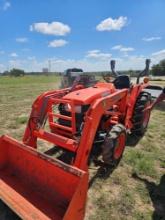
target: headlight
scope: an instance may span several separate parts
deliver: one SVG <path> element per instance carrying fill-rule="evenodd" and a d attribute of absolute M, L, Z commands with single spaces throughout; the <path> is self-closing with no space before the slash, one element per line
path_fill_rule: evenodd
<path fill-rule="evenodd" d="M 65 111 L 69 111 L 70 112 L 71 111 L 71 107 L 70 104 L 65 104 L 64 107 Z"/>
<path fill-rule="evenodd" d="M 82 106 L 78 105 L 77 105 L 75 106 L 74 106 L 76 114 L 77 113 L 81 113 L 82 111 Z M 65 111 L 67 111 L 71 112 L 72 109 L 71 108 L 70 104 L 65 104 L 64 107 Z"/>
<path fill-rule="evenodd" d="M 77 106 L 79 105 L 75 106 L 75 112 L 77 113 L 81 113 L 82 111 L 82 106 Z"/>

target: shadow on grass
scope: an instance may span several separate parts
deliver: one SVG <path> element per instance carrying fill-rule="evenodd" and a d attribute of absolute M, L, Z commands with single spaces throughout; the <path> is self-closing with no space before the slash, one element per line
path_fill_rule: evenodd
<path fill-rule="evenodd" d="M 110 176 L 117 167 L 118 166 L 113 166 L 107 165 L 107 166 L 103 164 L 103 165 L 100 166 L 100 167 L 97 171 L 95 175 L 91 178 L 89 182 L 89 187 L 87 188 L 91 188 L 96 179 L 104 179 L 104 180 L 110 177 Z"/>
<path fill-rule="evenodd" d="M 143 137 L 144 135 L 143 136 L 139 136 L 131 134 L 132 135 L 128 135 L 127 137 L 126 146 L 129 147 L 135 147 Z"/>
<path fill-rule="evenodd" d="M 154 220 L 165 220 L 165 175 L 162 176 L 160 180 L 160 182 L 157 186 L 154 182 L 151 182 L 144 178 L 139 177 L 137 174 L 133 174 L 132 177 L 136 179 L 143 182 L 145 185 L 148 191 L 153 204 L 154 209 L 155 209 L 153 213 L 152 218 Z"/>
<path fill-rule="evenodd" d="M 106 179 L 110 177 L 113 172 L 117 167 L 119 163 L 119 162 L 115 165 L 114 166 L 106 165 L 103 163 L 98 161 L 94 163 L 96 164 L 95 165 L 100 167 L 97 171 L 95 175 L 93 176 L 89 182 L 89 189 L 92 186 L 96 179 Z M 127 138 L 126 146 L 129 147 L 135 147 L 141 139 L 144 136 L 129 135 Z"/>
<path fill-rule="evenodd" d="M 161 102 L 154 106 L 156 107 L 153 107 L 157 110 L 161 111 L 165 111 L 165 101 L 163 101 Z"/>

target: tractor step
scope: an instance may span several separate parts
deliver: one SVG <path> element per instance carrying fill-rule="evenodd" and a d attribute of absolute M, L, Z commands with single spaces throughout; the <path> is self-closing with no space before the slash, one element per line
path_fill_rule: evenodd
<path fill-rule="evenodd" d="M 49 219 L 58 220 L 69 220 L 71 219 L 82 220 L 84 215 L 88 181 L 88 176 L 85 172 L 64 163 L 58 160 L 38 152 L 35 150 L 7 136 L 1 136 L 0 141 L 0 199 L 21 218 L 25 220 L 51 220 Z"/>
<path fill-rule="evenodd" d="M 34 135 L 39 138 L 45 140 L 54 144 L 58 146 L 62 147 L 67 150 L 69 150 L 73 152 L 75 152 L 77 149 L 77 142 L 75 140 L 65 137 L 61 136 L 61 135 L 48 132 L 45 131 L 41 129 L 37 131 L 34 131 Z"/>

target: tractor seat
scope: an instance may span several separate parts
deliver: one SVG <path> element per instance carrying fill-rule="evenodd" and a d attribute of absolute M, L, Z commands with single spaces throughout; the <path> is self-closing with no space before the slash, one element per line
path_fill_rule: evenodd
<path fill-rule="evenodd" d="M 126 75 L 121 75 L 117 77 L 113 82 L 114 85 L 116 89 L 119 89 L 130 88 L 130 80 L 128 76 Z"/>

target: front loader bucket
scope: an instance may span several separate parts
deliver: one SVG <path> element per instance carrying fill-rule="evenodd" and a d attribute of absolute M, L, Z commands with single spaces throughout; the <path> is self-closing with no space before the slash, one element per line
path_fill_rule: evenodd
<path fill-rule="evenodd" d="M 88 174 L 85 172 L 74 167 L 68 165 L 58 160 L 50 158 L 50 157 L 40 153 L 33 149 L 7 136 L 2 136 L 0 139 L 0 199 L 22 219 L 25 220 L 46 220 L 50 219 L 57 220 L 81 220 L 84 218 L 86 198 L 88 185 Z"/>

